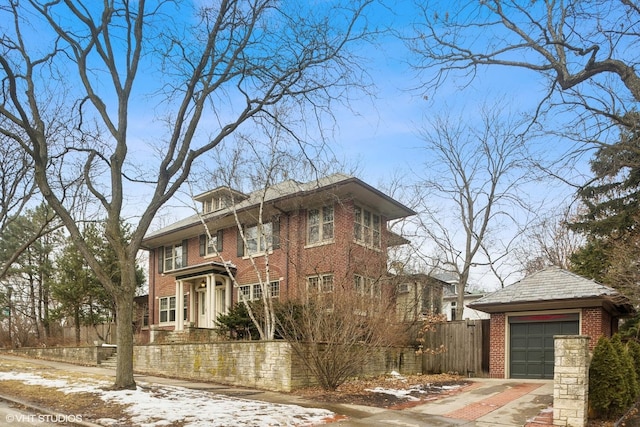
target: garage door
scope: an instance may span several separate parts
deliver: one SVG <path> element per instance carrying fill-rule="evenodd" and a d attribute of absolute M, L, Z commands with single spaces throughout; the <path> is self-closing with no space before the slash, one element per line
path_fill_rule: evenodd
<path fill-rule="evenodd" d="M 552 379 L 554 372 L 554 335 L 576 335 L 579 331 L 578 313 L 573 314 L 562 314 L 527 316 L 513 316 L 509 318 L 510 328 L 510 378 L 548 379 Z"/>

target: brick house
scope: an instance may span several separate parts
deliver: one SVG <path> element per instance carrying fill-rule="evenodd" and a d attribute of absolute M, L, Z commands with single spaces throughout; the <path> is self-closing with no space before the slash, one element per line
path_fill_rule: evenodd
<path fill-rule="evenodd" d="M 522 280 L 486 296 L 470 304 L 472 308 L 490 313 L 490 350 L 489 375 L 493 378 L 553 378 L 554 366 L 554 335 L 583 335 L 591 337 L 589 344 L 591 351 L 601 336 L 609 337 L 617 331 L 620 319 L 634 315 L 635 311 L 630 301 L 616 290 L 557 267 L 549 267 L 526 277 Z"/>
<path fill-rule="evenodd" d="M 263 288 L 258 283 L 268 284 L 269 296 L 282 300 L 299 297 L 309 290 L 328 293 L 348 288 L 368 297 L 385 298 L 390 287 L 386 280 L 388 247 L 407 242 L 387 229 L 387 222 L 415 214 L 412 210 L 357 178 L 340 173 L 305 183 L 290 180 L 247 194 L 227 188 L 217 188 L 194 197 L 201 207 L 200 212 L 149 234 L 143 239 L 143 246 L 149 253 L 149 324 L 154 328 L 180 331 L 189 327 L 213 329 L 219 314 L 227 312 L 233 304 L 243 299 L 254 300 L 262 297 Z"/>

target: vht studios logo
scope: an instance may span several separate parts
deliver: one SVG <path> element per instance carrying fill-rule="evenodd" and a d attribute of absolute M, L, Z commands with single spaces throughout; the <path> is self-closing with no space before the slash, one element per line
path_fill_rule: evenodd
<path fill-rule="evenodd" d="M 82 415 L 74 415 L 52 414 L 39 414 L 35 415 L 27 414 L 8 414 L 5 418 L 7 423 L 11 423 L 15 422 L 22 423 L 29 423 L 33 424 L 38 423 L 77 423 L 82 422 Z"/>

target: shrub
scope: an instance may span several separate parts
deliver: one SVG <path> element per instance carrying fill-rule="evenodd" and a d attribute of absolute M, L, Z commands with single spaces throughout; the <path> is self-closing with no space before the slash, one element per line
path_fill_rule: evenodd
<path fill-rule="evenodd" d="M 244 303 L 240 302 L 231 307 L 231 308 L 227 314 L 219 314 L 216 321 L 218 331 L 221 335 L 225 335 L 232 339 L 245 340 L 258 339 L 259 337 L 258 331 L 250 317 Z"/>
<path fill-rule="evenodd" d="M 624 378 L 625 389 L 624 404 L 625 408 L 630 406 L 635 400 L 638 394 L 638 381 L 635 369 L 634 363 L 626 347 L 623 343 L 619 334 L 615 334 L 610 341 L 616 351 L 621 364 L 621 366 Z"/>
<path fill-rule="evenodd" d="M 622 361 L 610 340 L 605 337 L 601 337 L 595 347 L 589 373 L 589 401 L 590 407 L 596 417 L 607 418 L 621 413 L 627 408 L 628 393 Z"/>
<path fill-rule="evenodd" d="M 630 356 L 634 363 L 634 369 L 636 373 L 636 376 L 640 384 L 640 343 L 633 339 L 627 342 L 627 349 Z"/>

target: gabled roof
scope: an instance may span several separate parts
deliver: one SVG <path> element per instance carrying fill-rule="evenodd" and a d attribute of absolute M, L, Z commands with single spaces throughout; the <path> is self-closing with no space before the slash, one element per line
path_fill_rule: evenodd
<path fill-rule="evenodd" d="M 148 233 L 143 240 L 142 244 L 143 248 L 152 248 L 169 242 L 176 233 L 180 232 L 186 237 L 193 237 L 202 233 L 202 220 L 209 221 L 217 221 L 219 226 L 227 227 L 236 223 L 233 217 L 234 208 L 238 214 L 256 209 L 264 199 L 264 206 L 273 206 L 280 212 L 296 207 L 325 200 L 354 198 L 359 202 L 378 209 L 383 216 L 390 220 L 401 218 L 416 214 L 413 210 L 357 178 L 344 174 L 334 174 L 304 183 L 293 180 L 288 180 L 274 185 L 266 189 L 261 189 L 248 194 L 246 198 L 238 200 L 235 205 L 213 212 L 202 215 L 196 214 L 190 216 L 161 229 Z"/>
<path fill-rule="evenodd" d="M 635 311 L 629 299 L 614 289 L 555 266 L 546 268 L 530 275 L 511 285 L 490 294 L 470 304 L 472 308 L 491 313 L 510 311 L 604 306 L 614 315 L 621 316 L 632 315 Z"/>

